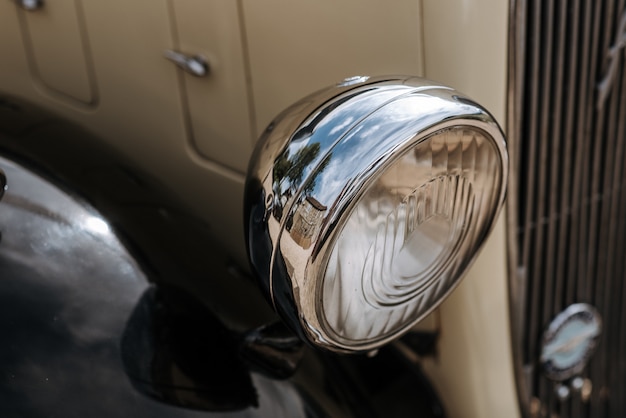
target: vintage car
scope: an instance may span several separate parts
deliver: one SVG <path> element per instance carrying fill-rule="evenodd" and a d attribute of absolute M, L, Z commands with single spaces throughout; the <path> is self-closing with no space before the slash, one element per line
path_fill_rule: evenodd
<path fill-rule="evenodd" d="M 626 415 L 626 182 L 626 84 L 625 80 L 626 10 L 625 1 L 369 0 L 318 1 L 252 0 L 7 0 L 0 2 L 0 286 L 0 417 L 416 417 L 622 417 Z"/>

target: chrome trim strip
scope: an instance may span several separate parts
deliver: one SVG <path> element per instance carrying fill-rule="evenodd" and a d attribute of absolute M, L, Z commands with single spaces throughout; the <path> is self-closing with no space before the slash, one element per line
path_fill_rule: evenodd
<path fill-rule="evenodd" d="M 518 133 L 522 117 L 521 94 L 524 76 L 524 62 L 526 19 L 526 0 L 510 0 L 508 53 L 507 122 L 506 128 L 510 162 L 510 166 L 506 207 L 508 265 L 509 279 L 509 303 L 513 359 L 519 406 L 523 416 L 530 416 L 530 389 L 527 384 L 522 359 L 523 302 L 526 298 L 526 272 L 518 270 L 517 231 L 518 205 L 517 198 L 518 194 L 516 178 L 521 163 L 520 158 Z"/>

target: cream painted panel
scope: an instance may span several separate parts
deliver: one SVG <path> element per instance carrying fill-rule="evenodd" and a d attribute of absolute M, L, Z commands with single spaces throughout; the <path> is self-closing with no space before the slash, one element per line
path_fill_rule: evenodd
<path fill-rule="evenodd" d="M 504 249 L 506 248 L 504 215 L 502 215 L 476 262 L 459 287 L 444 303 L 439 310 L 441 332 L 437 357 L 425 360 L 423 366 L 443 399 L 446 410 L 451 417 L 512 418 L 519 416 L 518 405 L 514 387 L 508 317 L 508 296 L 506 282 L 506 270 Z"/>
<path fill-rule="evenodd" d="M 226 249 L 243 263 L 246 259 L 243 241 L 242 210 L 243 176 L 200 158 L 195 150 L 190 147 L 187 136 L 177 68 L 163 57 L 164 49 L 174 49 L 171 8 L 169 1 L 139 0 L 108 0 L 85 3 L 85 18 L 90 31 L 95 66 L 101 91 L 101 103 L 94 117 L 84 117 L 84 124 L 97 133 L 104 135 L 118 148 L 154 176 L 173 192 L 182 197 L 194 214 L 204 221 Z M 116 30 L 110 30 L 113 23 Z"/>
<path fill-rule="evenodd" d="M 131 155 L 140 156 L 144 165 L 154 171 L 155 164 L 161 165 L 161 171 L 168 171 L 174 168 L 174 162 L 169 158 L 163 158 L 166 148 L 174 158 L 184 148 L 185 138 L 181 103 L 176 69 L 163 56 L 163 50 L 172 47 L 169 10 L 166 2 L 108 0 L 104 2 L 86 2 L 84 6 L 85 19 L 89 28 L 94 62 L 101 91 L 101 104 L 97 112 L 79 119 L 93 131 L 108 139 L 113 145 Z"/>
<path fill-rule="evenodd" d="M 505 120 L 506 79 L 506 46 L 508 35 L 508 2 L 497 0 L 466 0 L 462 1 L 448 0 L 430 0 L 424 2 L 423 10 L 424 16 L 424 36 L 425 74 L 427 78 L 446 83 L 457 89 L 461 90 L 490 110 L 503 127 Z"/>
<path fill-rule="evenodd" d="M 509 322 L 504 215 L 503 213 L 492 234 L 475 263 L 460 286 L 440 308 L 441 334 L 439 352 L 436 359 L 427 360 L 424 365 L 443 399 L 448 413 L 451 417 L 511 418 L 519 416 L 512 361 Z M 504 124 L 506 89 L 506 55 L 508 2 L 497 0 L 435 1 L 424 1 L 424 44 L 426 77 L 451 85 L 464 92 L 489 109 L 500 123 Z"/>
<path fill-rule="evenodd" d="M 243 9 L 247 34 L 255 108 L 257 133 L 261 132 L 278 113 L 294 102 L 317 90 L 336 83 L 349 76 L 364 75 L 406 74 L 423 75 L 422 59 L 420 1 L 414 0 L 399 0 L 392 3 L 382 0 L 319 0 L 315 1 L 293 0 L 243 0 Z"/>
<path fill-rule="evenodd" d="M 198 151 L 202 156 L 243 173 L 247 168 L 253 140 L 248 104 L 245 67 L 237 2 L 230 0 L 174 0 L 173 4 L 178 42 L 176 50 L 191 55 L 200 55 L 208 59 L 210 67 L 210 76 L 201 78 L 184 73 L 182 80 L 188 106 L 191 139 Z"/>
<path fill-rule="evenodd" d="M 41 82 L 42 86 L 61 99 L 75 100 L 87 104 L 92 104 L 96 101 L 95 84 L 88 64 L 87 35 L 83 30 L 84 25 L 80 11 L 82 6 L 79 0 L 57 0 L 49 2 L 45 2 L 43 8 L 33 11 L 20 10 L 21 22 L 23 26 L 24 42 L 27 50 L 31 55 L 31 69 L 33 76 Z"/>
<path fill-rule="evenodd" d="M 0 92 L 22 91 L 32 89 L 31 77 L 26 56 L 23 45 L 18 13 L 17 7 L 14 3 L 7 1 L 0 1 L 0 57 L 2 57 L 2 61 L 0 61 Z"/>
<path fill-rule="evenodd" d="M 3 60 L 0 66 L 0 93 L 16 95 L 50 110 L 54 113 L 83 127 L 105 140 L 186 202 L 193 214 L 205 222 L 226 250 L 242 265 L 247 265 L 243 235 L 242 215 L 243 175 L 200 157 L 188 142 L 179 81 L 179 71 L 162 56 L 165 49 L 175 49 L 171 9 L 169 1 L 139 0 L 84 1 L 83 9 L 99 92 L 99 99 L 97 108 L 74 106 L 43 93 L 39 83 L 33 82 L 24 50 L 17 6 L 11 1 L 0 1 L 0 51 Z"/>

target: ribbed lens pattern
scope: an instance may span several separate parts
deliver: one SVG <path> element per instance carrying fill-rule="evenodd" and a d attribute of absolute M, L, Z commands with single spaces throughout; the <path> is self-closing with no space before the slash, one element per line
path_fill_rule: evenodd
<path fill-rule="evenodd" d="M 342 339 L 354 341 L 368 341 L 383 338 L 404 328 L 427 313 L 455 284 L 474 253 L 487 230 L 498 199 L 501 165 L 496 148 L 480 131 L 469 128 L 455 128 L 440 132 L 428 138 L 396 160 L 370 187 L 355 206 L 334 247 L 328 262 L 322 287 L 322 307 L 326 323 Z"/>
<path fill-rule="evenodd" d="M 467 209 L 472 203 L 474 198 L 470 183 L 464 177 L 456 175 L 437 178 L 422 186 L 409 195 L 388 215 L 386 220 L 379 225 L 375 238 L 368 251 L 362 275 L 362 282 L 365 300 L 374 307 L 401 305 L 416 296 L 428 286 L 445 267 L 445 262 L 455 251 L 464 231 L 463 226 L 466 222 Z M 358 206 L 355 218 L 362 219 L 359 213 L 366 207 Z M 365 217 L 373 215 L 366 213 Z"/>

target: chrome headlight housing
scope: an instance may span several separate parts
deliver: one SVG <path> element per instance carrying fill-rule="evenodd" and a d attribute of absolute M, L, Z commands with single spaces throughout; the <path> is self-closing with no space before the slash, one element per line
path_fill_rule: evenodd
<path fill-rule="evenodd" d="M 292 327 L 313 344 L 335 351 L 370 351 L 400 335 L 433 310 L 452 291 L 470 265 L 496 219 L 504 199 L 508 164 L 505 140 L 500 128 L 485 109 L 456 91 L 423 79 L 394 77 L 368 79 L 363 76 L 315 94 L 293 105 L 272 122 L 260 139 L 251 160 L 246 187 L 245 219 L 249 256 L 254 269 L 276 309 Z"/>

